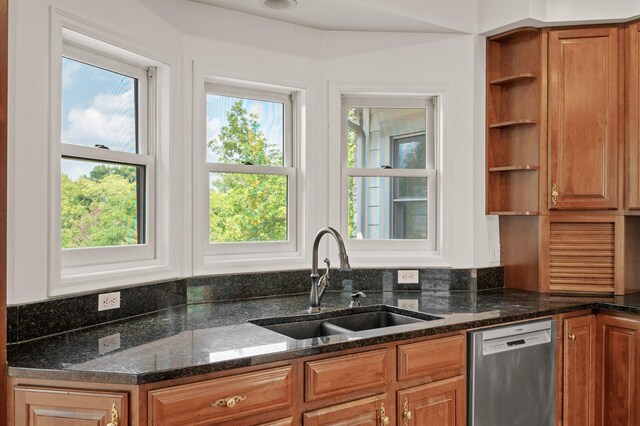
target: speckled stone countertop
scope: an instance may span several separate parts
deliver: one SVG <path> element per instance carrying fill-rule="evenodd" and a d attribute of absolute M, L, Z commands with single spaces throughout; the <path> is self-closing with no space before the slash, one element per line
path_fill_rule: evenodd
<path fill-rule="evenodd" d="M 609 298 L 564 297 L 504 289 L 472 292 L 387 292 L 369 293 L 362 305 L 397 305 L 397 299 L 419 299 L 419 311 L 442 317 L 437 320 L 353 333 L 301 340 L 295 340 L 248 322 L 252 319 L 306 315 L 307 295 L 284 296 L 238 301 L 185 305 L 117 322 L 8 346 L 9 375 L 15 377 L 84 381 L 126 384 L 142 384 L 330 352 L 490 325 L 551 315 L 581 309 L 599 309 L 640 313 L 640 294 Z M 322 302 L 324 316 L 346 309 L 350 300 L 347 292 L 326 293 Z M 118 334 L 121 348 L 100 354 L 99 339 Z"/>

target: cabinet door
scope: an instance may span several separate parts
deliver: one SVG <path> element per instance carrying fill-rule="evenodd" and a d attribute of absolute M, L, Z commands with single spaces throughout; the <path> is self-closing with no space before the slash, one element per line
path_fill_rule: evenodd
<path fill-rule="evenodd" d="M 640 370 L 640 321 L 603 314 L 599 314 L 597 318 L 597 349 L 598 353 L 597 368 L 599 383 L 598 389 L 597 424 L 604 426 L 621 426 L 640 425 Z"/>
<path fill-rule="evenodd" d="M 595 388 L 596 370 L 595 366 L 596 352 L 596 319 L 594 314 L 564 319 L 564 375 L 563 380 L 564 384 L 563 401 L 563 426 L 590 426 L 595 425 Z"/>
<path fill-rule="evenodd" d="M 102 426 L 112 423 L 122 426 L 128 425 L 128 398 L 126 393 L 114 393 L 70 390 L 47 388 L 18 387 L 14 388 L 15 396 L 15 426 L 56 425 L 95 426 Z"/>
<path fill-rule="evenodd" d="M 376 426 L 393 424 L 392 421 L 386 394 L 383 394 L 361 399 L 320 409 L 303 415 L 303 426 L 322 426 L 326 425 L 339 426 Z"/>
<path fill-rule="evenodd" d="M 627 120 L 626 125 L 628 181 L 628 207 L 631 209 L 640 209 L 640 24 L 636 23 L 629 26 L 627 30 L 628 47 L 626 61 L 626 114 Z"/>
<path fill-rule="evenodd" d="M 397 416 L 399 425 L 430 426 L 464 426 L 466 422 L 466 389 L 464 377 L 456 378 L 398 391 L 397 396 Z"/>
<path fill-rule="evenodd" d="M 618 28 L 592 28 L 571 30 L 549 32 L 549 96 L 548 100 L 549 158 L 551 209 L 617 209 L 618 151 L 618 128 L 619 124 L 618 103 Z"/>

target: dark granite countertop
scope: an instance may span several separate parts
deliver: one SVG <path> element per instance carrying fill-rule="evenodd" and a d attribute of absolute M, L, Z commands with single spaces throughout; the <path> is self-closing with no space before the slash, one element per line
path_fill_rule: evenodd
<path fill-rule="evenodd" d="M 365 306 L 386 304 L 396 307 L 398 298 L 419 299 L 419 311 L 443 317 L 438 320 L 355 333 L 303 340 L 295 340 L 248 322 L 251 319 L 305 315 L 308 297 L 304 295 L 185 305 L 117 322 L 8 346 L 9 375 L 15 377 L 86 381 L 126 384 L 142 384 L 330 352 L 490 325 L 539 317 L 583 309 L 599 309 L 640 313 L 640 294 L 614 297 L 566 297 L 504 289 L 472 292 L 464 291 L 387 292 L 369 293 L 363 301 Z M 325 293 L 322 305 L 324 313 L 345 309 L 349 302 L 348 292 Z M 120 343 L 120 348 L 100 354 L 99 340 L 114 334 Z"/>

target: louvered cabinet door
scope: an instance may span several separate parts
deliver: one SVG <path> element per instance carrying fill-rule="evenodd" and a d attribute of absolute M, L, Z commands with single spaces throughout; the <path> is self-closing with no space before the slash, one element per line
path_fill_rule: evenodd
<path fill-rule="evenodd" d="M 616 251 L 616 235 L 619 219 L 612 217 L 603 217 L 582 221 L 550 221 L 549 226 L 549 249 L 548 256 L 549 266 L 548 270 L 549 290 L 555 293 L 577 292 L 592 293 L 614 293 L 616 278 L 616 260 L 619 255 Z"/>

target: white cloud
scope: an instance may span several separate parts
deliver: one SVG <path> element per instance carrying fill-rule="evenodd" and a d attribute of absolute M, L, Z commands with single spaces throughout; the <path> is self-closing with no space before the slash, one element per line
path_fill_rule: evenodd
<path fill-rule="evenodd" d="M 63 61 L 62 74 L 62 86 L 65 87 L 73 83 L 75 75 L 81 68 L 82 65 L 78 62 L 70 60 Z"/>
<path fill-rule="evenodd" d="M 112 149 L 134 152 L 135 148 L 135 122 L 134 93 L 132 89 L 124 93 L 115 95 L 99 94 L 94 98 L 91 105 L 86 108 L 75 108 L 70 111 L 67 117 L 68 125 L 63 133 L 63 142 L 91 146 L 102 144 L 108 146 Z"/>
<path fill-rule="evenodd" d="M 206 137 L 207 143 L 218 136 L 223 124 L 221 120 L 217 118 L 209 118 L 207 121 Z"/>

